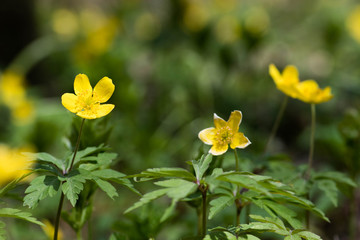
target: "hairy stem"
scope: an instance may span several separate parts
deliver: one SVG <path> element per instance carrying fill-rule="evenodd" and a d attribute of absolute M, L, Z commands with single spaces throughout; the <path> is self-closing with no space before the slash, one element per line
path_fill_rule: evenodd
<path fill-rule="evenodd" d="M 308 160 L 308 167 L 306 173 L 306 178 L 308 179 L 310 178 L 310 174 L 312 167 L 313 163 L 314 147 L 315 134 L 316 116 L 315 104 L 311 104 L 311 127 L 310 144 L 310 148 Z"/>
<path fill-rule="evenodd" d="M 271 142 L 272 142 L 275 136 L 279 126 L 284 113 L 285 109 L 287 105 L 288 99 L 289 97 L 286 95 L 282 103 L 279 111 L 276 118 L 275 122 L 271 131 L 270 137 L 269 138 L 266 144 L 265 151 L 266 154 L 268 150 Z"/>
<path fill-rule="evenodd" d="M 56 240 L 58 239 L 58 232 L 60 220 L 61 212 L 63 204 L 64 198 L 64 194 L 62 191 L 58 207 L 57 216 L 56 214 L 55 224 L 54 235 L 53 239 Z M 79 133 L 74 151 L 74 153 L 69 170 L 64 172 L 66 174 L 71 171 L 71 170 L 73 166 L 76 155 L 79 148 L 81 135 L 83 126 L 85 121 L 85 119 L 83 119 L 80 127 Z"/>

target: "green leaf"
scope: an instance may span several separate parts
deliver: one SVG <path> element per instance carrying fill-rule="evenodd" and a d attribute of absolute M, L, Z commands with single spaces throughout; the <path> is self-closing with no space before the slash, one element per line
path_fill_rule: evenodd
<path fill-rule="evenodd" d="M 219 212 L 225 208 L 226 207 L 232 205 L 232 204 L 234 201 L 235 197 L 232 195 L 223 195 L 210 201 L 210 207 L 209 214 L 208 218 L 211 219 Z"/>
<path fill-rule="evenodd" d="M 35 160 L 41 161 L 44 162 L 51 163 L 58 167 L 61 171 L 65 170 L 65 163 L 61 160 L 45 152 L 40 152 L 38 153 L 25 153 L 26 155 Z"/>
<path fill-rule="evenodd" d="M 192 181 L 196 181 L 196 179 L 194 175 L 188 171 L 182 168 L 151 168 L 153 169 L 148 169 L 139 174 L 128 176 L 129 177 L 133 177 L 138 178 L 138 177 L 143 178 L 145 179 L 140 179 L 140 181 L 149 180 L 165 177 L 170 177 L 181 178 L 186 179 Z"/>
<path fill-rule="evenodd" d="M 133 184 L 131 183 L 129 179 L 125 178 L 126 176 L 126 175 L 120 172 L 110 169 L 100 169 L 102 170 L 98 170 L 92 171 L 91 175 L 102 179 L 104 179 L 109 180 L 125 186 L 126 187 L 130 190 L 139 195 L 141 195 L 138 190 L 134 188 Z"/>
<path fill-rule="evenodd" d="M 204 174 L 209 167 L 210 164 L 212 160 L 212 156 L 211 154 L 207 154 L 206 156 L 204 155 L 201 157 L 199 161 L 193 160 L 191 161 L 193 165 L 195 171 L 196 177 L 196 178 L 198 181 L 202 179 Z"/>
<path fill-rule="evenodd" d="M 320 180 L 316 181 L 317 186 L 318 184 L 319 189 L 323 191 L 325 194 L 333 204 L 336 208 L 337 204 L 338 194 L 338 190 L 334 181 L 330 180 Z"/>
<path fill-rule="evenodd" d="M 34 208 L 37 204 L 40 201 L 49 196 L 51 197 L 55 195 L 59 189 L 60 186 L 60 182 L 58 178 L 54 176 L 47 176 L 43 175 L 43 176 L 36 177 L 35 179 L 31 181 L 30 186 L 26 189 L 25 193 L 26 195 L 24 198 L 24 206 L 28 206 L 30 208 Z"/>
<path fill-rule="evenodd" d="M 18 178 L 13 180 L 6 185 L 2 188 L 1 187 L 0 194 L 0 198 L 4 196 L 7 192 L 15 188 L 19 182 L 28 176 L 34 173 L 34 171 L 27 173 Z"/>
<path fill-rule="evenodd" d="M 174 212 L 176 205 L 178 201 L 177 199 L 173 199 L 171 204 L 165 211 L 160 220 L 160 222 L 163 222 L 167 220 Z"/>
<path fill-rule="evenodd" d="M 307 231 L 304 231 L 297 233 L 297 235 L 307 240 L 321 240 L 321 237 L 311 232 Z"/>
<path fill-rule="evenodd" d="M 0 240 L 6 240 L 6 233 L 5 228 L 6 226 L 4 222 L 0 221 Z"/>
<path fill-rule="evenodd" d="M 110 166 L 113 160 L 116 159 L 117 155 L 116 153 L 112 153 L 104 152 L 105 153 L 100 153 L 96 156 L 92 156 L 84 157 L 81 159 L 81 162 L 96 161 L 100 167 L 106 167 Z"/>
<path fill-rule="evenodd" d="M 8 208 L 3 208 L 1 209 L 0 210 L 0 217 L 10 217 L 19 219 L 23 220 L 40 225 L 44 225 L 44 224 L 36 219 L 37 218 L 32 217 L 31 213 L 27 212 L 24 212 L 18 209 Z"/>
<path fill-rule="evenodd" d="M 108 182 L 100 179 L 96 179 L 94 180 L 99 187 L 112 199 L 113 199 L 118 196 L 118 194 L 116 190 L 109 182 Z"/>
<path fill-rule="evenodd" d="M 156 199 L 164 195 L 165 195 L 168 190 L 166 189 L 161 189 L 150 192 L 144 195 L 143 196 L 141 199 L 132 206 L 125 211 L 124 213 L 127 213 L 150 202 L 151 201 Z"/>
<path fill-rule="evenodd" d="M 317 173 L 314 175 L 314 179 L 328 179 L 332 180 L 337 183 L 348 185 L 355 188 L 356 187 L 357 187 L 356 183 L 352 180 L 345 174 L 340 172 L 334 171 L 329 171 L 327 172 L 323 172 Z"/>
<path fill-rule="evenodd" d="M 302 238 L 296 234 L 297 235 L 289 235 L 284 238 L 284 240 L 302 240 Z"/>
<path fill-rule="evenodd" d="M 106 150 L 106 148 L 102 145 L 101 145 L 97 147 L 87 147 L 87 148 L 77 152 L 76 156 L 74 160 L 74 165 L 78 164 L 78 163 L 82 162 L 83 158 L 85 158 L 85 157 L 96 153 L 100 151 Z M 68 160 L 68 165 L 69 165 L 73 157 L 73 153 L 67 158 Z M 90 161 L 86 159 L 85 159 L 84 161 Z"/>
<path fill-rule="evenodd" d="M 62 190 L 65 195 L 72 205 L 74 207 L 78 198 L 78 196 L 83 189 L 83 185 L 89 177 L 88 175 L 88 171 L 86 171 L 82 170 L 81 172 L 78 170 L 73 170 L 75 171 L 71 171 L 68 175 L 66 175 L 63 181 L 65 181 L 62 186 Z"/>
<path fill-rule="evenodd" d="M 166 180 L 155 182 L 154 184 L 159 186 L 166 187 L 167 189 L 167 193 L 166 193 L 170 198 L 177 199 L 181 199 L 194 192 L 195 192 L 198 186 L 195 183 L 191 182 L 181 179 L 168 179 L 170 180 Z"/>

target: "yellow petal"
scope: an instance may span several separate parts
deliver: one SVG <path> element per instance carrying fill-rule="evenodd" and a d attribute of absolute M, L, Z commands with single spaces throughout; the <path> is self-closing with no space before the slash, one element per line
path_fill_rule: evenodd
<path fill-rule="evenodd" d="M 297 84 L 297 88 L 299 92 L 299 94 L 298 96 L 299 100 L 303 101 L 307 103 L 316 103 L 316 98 L 317 98 L 319 93 L 320 93 L 318 84 L 313 80 L 306 80 Z"/>
<path fill-rule="evenodd" d="M 245 137 L 243 133 L 239 132 L 238 132 L 236 133 L 235 133 L 231 141 L 230 147 L 233 149 L 238 148 L 243 148 L 247 147 L 251 143 L 247 137 Z"/>
<path fill-rule="evenodd" d="M 292 65 L 288 65 L 283 71 L 283 78 L 284 84 L 289 85 L 297 84 L 299 81 L 299 76 L 298 71 L 296 67 Z"/>
<path fill-rule="evenodd" d="M 211 149 L 210 148 L 209 153 L 213 154 L 211 155 L 215 155 L 217 156 L 222 154 L 226 152 L 228 148 L 228 144 L 222 145 L 217 144 L 213 145 Z"/>
<path fill-rule="evenodd" d="M 216 129 L 217 127 L 217 129 L 222 127 L 226 127 L 227 126 L 227 122 L 221 118 L 215 113 L 214 114 L 214 124 Z"/>
<path fill-rule="evenodd" d="M 78 96 L 75 95 L 70 93 L 66 93 L 61 96 L 62 104 L 62 105 L 71 112 L 76 113 L 80 110 L 79 109 L 77 106 Z"/>
<path fill-rule="evenodd" d="M 76 95 L 81 95 L 85 97 L 89 97 L 92 96 L 92 88 L 88 78 L 85 74 L 78 74 L 75 79 L 74 84 L 74 90 Z"/>
<path fill-rule="evenodd" d="M 198 136 L 202 142 L 203 141 L 205 144 L 212 145 L 214 144 L 214 139 L 216 135 L 217 130 L 215 128 L 211 127 L 212 128 L 207 128 L 199 132 Z"/>
<path fill-rule="evenodd" d="M 282 77 L 280 73 L 274 64 L 270 64 L 269 67 L 269 73 L 270 75 L 273 79 L 276 85 L 277 85 L 282 82 Z"/>
<path fill-rule="evenodd" d="M 98 82 L 94 88 L 93 95 L 93 99 L 98 102 L 103 103 L 107 101 L 112 95 L 114 91 L 115 87 L 110 78 L 106 77 L 104 77 Z"/>
<path fill-rule="evenodd" d="M 227 123 L 228 123 L 229 128 L 230 126 L 231 131 L 236 132 L 238 131 L 239 127 L 240 124 L 242 119 L 242 115 L 241 111 L 236 110 L 232 112 Z"/>
<path fill-rule="evenodd" d="M 105 116 L 111 112 L 115 106 L 112 104 L 105 104 L 101 105 L 97 104 L 98 105 L 93 105 L 90 109 L 86 109 L 77 113 L 77 115 L 83 118 L 88 119 L 94 119 L 99 118 Z"/>

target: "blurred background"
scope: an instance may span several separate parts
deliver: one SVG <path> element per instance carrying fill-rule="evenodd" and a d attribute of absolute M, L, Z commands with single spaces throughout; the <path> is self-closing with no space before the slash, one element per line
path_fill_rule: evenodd
<path fill-rule="evenodd" d="M 91 121 L 98 135 L 84 135 L 83 140 L 88 145 L 101 143 L 106 131 L 107 143 L 119 156 L 115 168 L 127 174 L 134 174 L 151 167 L 186 167 L 186 161 L 193 159 L 199 152 L 208 150 L 197 137 L 198 132 L 213 125 L 213 112 L 227 120 L 232 110 L 242 110 L 243 118 L 240 128 L 253 144 L 239 153 L 242 159 L 255 163 L 261 162 L 264 149 L 277 113 L 285 95 L 276 88 L 268 73 L 268 65 L 273 62 L 281 71 L 288 63 L 297 66 L 301 80 L 315 79 L 322 88 L 330 86 L 334 95 L 331 101 L 317 105 L 317 122 L 315 154 L 315 169 L 335 169 L 349 174 L 355 181 L 359 178 L 360 107 L 360 6 L 356 0 L 333 1 L 247 0 L 142 0 L 93 0 L 89 1 L 19 0 L 6 0 L 0 2 L 0 155 L 1 171 L 6 171 L 13 152 L 30 151 L 48 152 L 61 158 L 64 154 L 64 137 L 71 139 L 72 122 L 76 117 L 61 105 L 61 94 L 73 91 L 73 81 L 78 73 L 87 74 L 93 87 L 102 77 L 107 76 L 113 80 L 115 91 L 109 102 L 117 107 L 104 119 Z M 126 189 L 119 188 L 120 196 L 116 201 L 111 201 L 99 193 L 93 216 L 94 239 L 108 239 L 111 231 L 126 232 L 135 227 L 134 222 L 141 223 L 135 233 L 149 230 L 138 230 L 145 225 L 161 239 L 175 239 L 196 233 L 196 215 L 185 204 L 179 206 L 178 213 L 171 221 L 158 226 L 155 220 L 143 219 L 139 212 L 125 216 L 121 213 L 139 198 Z M 277 135 L 270 149 L 271 154 L 283 154 L 296 164 L 306 163 L 309 146 L 310 106 L 297 100 L 290 99 Z M 359 197 L 351 193 L 341 196 L 338 208 L 331 207 L 328 201 L 319 199 L 319 203 L 332 222 L 328 224 L 320 221 L 316 223 L 316 231 L 325 239 L 350 239 L 351 231 L 346 216 L 355 210 L 349 207 L 348 199 Z M 38 226 L 11 220 L 9 231 L 13 239 L 35 239 L 27 237 L 30 230 L 39 239 L 46 239 Z M 58 198 L 50 202 L 44 200 L 34 214 L 37 218 L 53 220 Z M 231 224 L 233 220 L 230 215 L 209 222 L 210 227 Z M 62 222 L 61 229 L 71 238 L 72 231 Z M 141 184 L 137 185 L 141 192 L 149 192 Z M 0 184 L 6 183 L 12 177 L 10 173 Z M 22 203 L 10 201 L 15 207 Z"/>

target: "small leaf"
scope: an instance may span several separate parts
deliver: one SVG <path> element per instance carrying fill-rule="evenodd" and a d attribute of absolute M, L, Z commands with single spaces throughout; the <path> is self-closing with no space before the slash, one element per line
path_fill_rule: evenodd
<path fill-rule="evenodd" d="M 65 168 L 65 164 L 62 160 L 58 159 L 55 157 L 45 152 L 40 152 L 38 153 L 23 153 L 26 155 L 35 160 L 41 161 L 54 164 L 56 166 L 61 170 L 64 170 Z"/>
<path fill-rule="evenodd" d="M 318 186 L 320 190 L 322 190 L 329 199 L 333 204 L 336 208 L 337 204 L 338 190 L 334 181 L 330 180 L 319 180 L 315 182 Z"/>
<path fill-rule="evenodd" d="M 23 220 L 40 225 L 43 225 L 43 223 L 42 223 L 36 219 L 37 218 L 32 217 L 31 213 L 27 212 L 24 212 L 18 209 L 8 208 L 4 208 L 0 209 L 0 217 L 8 217 L 17 218 Z"/>
<path fill-rule="evenodd" d="M 307 240 L 321 240 L 321 237 L 311 232 L 307 231 L 304 231 L 297 233 L 297 235 Z"/>
<path fill-rule="evenodd" d="M 171 213 L 172 215 L 174 211 L 177 203 L 178 202 L 177 199 L 173 199 L 171 204 L 165 211 L 160 220 L 160 222 L 163 222 L 167 220 L 171 215 Z"/>
<path fill-rule="evenodd" d="M 77 170 L 70 172 L 65 178 L 64 182 L 62 186 L 62 190 L 65 195 L 71 203 L 73 207 L 74 207 L 78 198 L 78 196 L 83 189 L 83 184 L 87 181 L 85 180 L 89 179 L 88 175 L 84 175 Z M 85 173 L 88 171 L 81 171 Z"/>
<path fill-rule="evenodd" d="M 146 178 L 143 180 L 150 180 L 165 177 L 173 177 L 186 179 L 192 181 L 196 181 L 196 179 L 194 175 L 188 171 L 182 168 L 151 168 L 153 169 L 148 169 L 139 174 L 129 176 L 127 177 Z"/>
<path fill-rule="evenodd" d="M 181 199 L 194 192 L 195 192 L 198 186 L 195 183 L 191 182 L 181 179 L 168 179 L 170 180 L 165 180 L 156 182 L 153 184 L 160 186 L 165 187 L 167 188 L 167 192 L 166 194 L 171 198 L 177 199 Z"/>
<path fill-rule="evenodd" d="M 112 197 L 117 197 L 118 195 L 117 191 L 116 190 L 109 182 L 108 182 L 100 179 L 96 179 L 94 180 L 99 187 L 112 199 L 115 199 Z"/>
<path fill-rule="evenodd" d="M 57 177 L 53 176 L 47 176 L 43 175 L 43 176 L 36 177 L 35 179 L 31 181 L 30 186 L 26 189 L 25 193 L 27 194 L 24 198 L 24 206 L 29 206 L 30 208 L 34 208 L 37 204 L 40 201 L 49 196 L 51 197 L 55 195 L 59 189 L 60 185 L 60 182 Z"/>
<path fill-rule="evenodd" d="M 207 154 L 202 156 L 199 161 L 194 160 L 192 161 L 191 161 L 193 165 L 195 172 L 197 180 L 201 180 L 202 179 L 204 174 L 208 168 L 210 164 L 212 159 L 212 155 L 211 154 Z"/>
<path fill-rule="evenodd" d="M 143 196 L 141 199 L 132 206 L 125 211 L 124 213 L 127 213 L 150 202 L 151 201 L 156 199 L 164 195 L 165 195 L 168 190 L 166 189 L 160 189 L 148 193 L 144 195 Z"/>
<path fill-rule="evenodd" d="M 219 197 L 210 201 L 210 207 L 209 214 L 208 218 L 211 219 L 219 212 L 225 208 L 226 207 L 231 205 L 234 201 L 234 196 L 230 195 L 223 195 Z"/>
<path fill-rule="evenodd" d="M 4 222 L 0 221 L 0 240 L 6 240 L 6 233 L 5 228 L 6 226 Z"/>
<path fill-rule="evenodd" d="M 356 183 L 352 180 L 345 174 L 341 172 L 333 171 L 327 171 L 329 172 L 324 172 L 316 173 L 314 177 L 314 179 L 329 179 L 334 181 L 335 182 L 348 185 L 352 187 L 357 187 Z"/>

